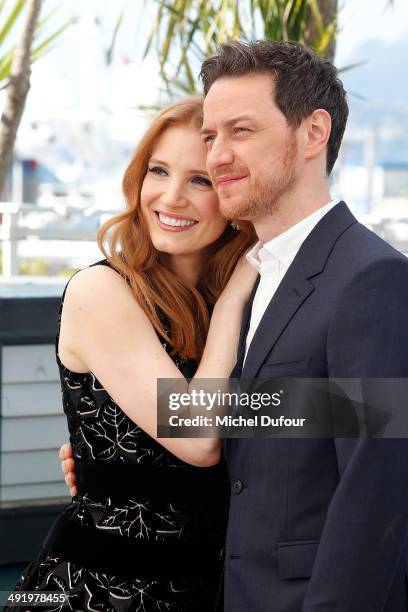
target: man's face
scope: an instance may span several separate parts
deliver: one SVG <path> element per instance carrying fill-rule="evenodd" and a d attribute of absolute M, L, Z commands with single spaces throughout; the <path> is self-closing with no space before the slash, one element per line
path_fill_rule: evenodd
<path fill-rule="evenodd" d="M 290 193 L 296 183 L 298 160 L 298 146 L 296 130 L 289 126 L 285 117 L 274 102 L 274 84 L 271 76 L 262 74 L 250 74 L 242 76 L 218 79 L 211 87 L 204 101 L 204 119 L 202 131 L 202 137 L 207 147 L 207 169 L 219 197 L 220 211 L 226 218 L 253 220 L 273 213 L 278 207 L 282 197 Z"/>

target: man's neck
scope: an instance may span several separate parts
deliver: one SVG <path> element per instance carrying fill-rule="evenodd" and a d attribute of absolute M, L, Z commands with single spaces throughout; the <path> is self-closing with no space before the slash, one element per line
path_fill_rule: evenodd
<path fill-rule="evenodd" d="M 284 200 L 282 199 L 276 202 L 271 207 L 271 214 L 260 218 L 251 219 L 258 237 L 263 243 L 270 241 L 286 231 L 313 213 L 329 203 L 332 199 L 327 187 L 318 192 L 310 193 L 301 197 L 298 192 L 286 196 Z"/>

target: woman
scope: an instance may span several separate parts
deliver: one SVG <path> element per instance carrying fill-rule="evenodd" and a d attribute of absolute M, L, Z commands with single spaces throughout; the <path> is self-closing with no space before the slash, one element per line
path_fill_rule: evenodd
<path fill-rule="evenodd" d="M 98 233 L 98 244 L 106 258 L 74 274 L 65 288 L 61 304 L 56 349 L 66 414 L 77 474 L 78 494 L 52 527 L 38 559 L 28 566 L 15 590 L 23 591 L 65 591 L 72 610 L 206 611 L 214 610 L 220 585 L 223 542 L 227 516 L 228 484 L 224 466 L 220 461 L 220 441 L 215 438 L 156 438 L 156 382 L 158 378 L 227 378 L 233 366 L 243 307 L 253 286 L 256 275 L 242 257 L 253 241 L 253 232 L 246 224 L 238 232 L 218 213 L 217 198 L 205 169 L 206 148 L 198 136 L 202 121 L 202 100 L 196 97 L 168 106 L 148 129 L 124 175 L 123 186 L 127 210 L 107 222 Z M 110 228 L 109 251 L 105 246 L 106 234 Z"/>

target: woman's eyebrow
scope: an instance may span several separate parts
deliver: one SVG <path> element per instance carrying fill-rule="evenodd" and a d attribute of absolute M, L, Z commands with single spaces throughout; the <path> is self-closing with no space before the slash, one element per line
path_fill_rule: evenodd
<path fill-rule="evenodd" d="M 206 135 L 210 133 L 214 132 L 214 130 L 209 128 L 204 127 L 200 129 L 200 136 Z"/>
<path fill-rule="evenodd" d="M 204 176 L 209 177 L 208 172 L 205 170 L 200 169 L 202 170 L 190 170 L 191 174 L 200 174 Z"/>
<path fill-rule="evenodd" d="M 168 164 L 165 162 L 156 158 L 153 158 L 153 157 L 149 159 L 149 162 L 155 163 L 167 166 Z"/>
<path fill-rule="evenodd" d="M 202 169 L 192 169 L 188 171 L 191 174 L 200 174 L 209 177 L 208 173 L 206 170 Z M 169 164 L 161 160 L 154 158 L 150 158 L 148 163 L 152 163 L 161 165 L 169 167 Z"/>

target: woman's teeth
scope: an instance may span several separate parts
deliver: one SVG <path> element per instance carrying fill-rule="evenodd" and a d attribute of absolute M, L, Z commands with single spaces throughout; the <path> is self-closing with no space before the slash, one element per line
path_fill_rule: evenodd
<path fill-rule="evenodd" d="M 158 213 L 158 215 L 160 222 L 166 225 L 172 226 L 175 227 L 185 227 L 194 225 L 197 222 L 193 220 L 184 220 L 168 217 L 160 213 Z"/>

